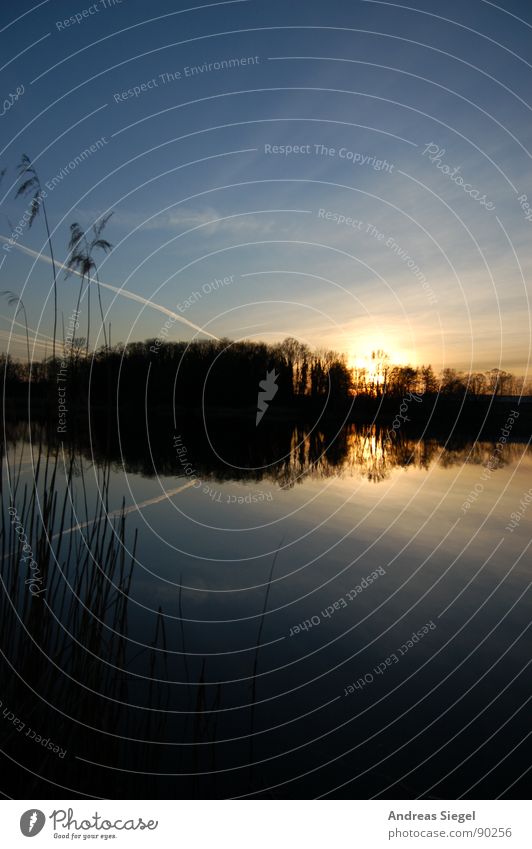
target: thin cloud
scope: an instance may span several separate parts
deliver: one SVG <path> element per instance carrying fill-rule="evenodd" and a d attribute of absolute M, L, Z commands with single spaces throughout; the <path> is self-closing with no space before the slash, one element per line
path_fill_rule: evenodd
<path fill-rule="evenodd" d="M 153 214 L 138 212 L 132 212 L 116 210 L 113 217 L 113 223 L 129 231 L 136 229 L 151 231 L 170 231 L 201 227 L 210 235 L 219 232 L 238 234 L 247 233 L 270 232 L 275 224 L 273 220 L 264 220 L 263 215 L 259 221 L 252 215 L 233 216 L 225 217 L 212 207 L 201 210 L 191 210 L 181 209 Z M 98 217 L 97 213 L 87 212 L 83 214 L 92 219 Z"/>

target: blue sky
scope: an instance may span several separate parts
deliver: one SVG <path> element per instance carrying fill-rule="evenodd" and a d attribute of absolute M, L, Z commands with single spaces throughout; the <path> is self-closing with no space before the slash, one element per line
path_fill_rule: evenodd
<path fill-rule="evenodd" d="M 529 289 L 532 227 L 524 203 L 532 203 L 531 152 L 532 10 L 526 2 L 418 2 L 418 7 L 385 2 L 238 2 L 207 5 L 163 2 L 48 2 L 4 10 L 2 24 L 3 98 L 24 86 L 24 91 L 3 116 L 1 166 L 8 169 L 1 185 L 0 233 L 6 240 L 28 206 L 24 200 L 13 201 L 15 168 L 22 152 L 30 154 L 44 184 L 63 171 L 64 176 L 46 198 L 57 258 L 64 262 L 70 222 L 87 227 L 100 215 L 114 210 L 105 234 L 116 247 L 100 267 L 101 280 L 122 292 L 102 291 L 114 342 L 158 336 L 167 316 L 153 305 L 171 310 L 214 335 L 277 340 L 293 335 L 313 346 L 334 347 L 360 363 L 372 348 L 383 347 L 397 360 L 476 369 L 500 366 L 521 374 L 527 370 L 530 342 Z M 51 266 L 38 253 L 48 254 L 41 216 L 10 251 L 1 250 L 0 287 L 23 295 L 31 328 L 38 332 L 38 356 L 52 331 Z M 59 275 L 60 310 L 67 320 L 77 298 L 78 280 Z M 9 338 L 11 307 L 1 303 L 0 344 L 18 357 L 24 353 L 19 338 Z M 197 331 L 183 322 L 174 322 L 169 338 L 193 338 Z M 68 163 L 100 138 L 100 148 L 73 169 Z M 80 334 L 84 332 L 87 303 L 83 301 Z M 63 21 L 78 14 L 82 19 L 67 27 Z M 124 97 L 135 85 L 145 90 Z M 151 303 L 130 299 L 129 292 Z"/>

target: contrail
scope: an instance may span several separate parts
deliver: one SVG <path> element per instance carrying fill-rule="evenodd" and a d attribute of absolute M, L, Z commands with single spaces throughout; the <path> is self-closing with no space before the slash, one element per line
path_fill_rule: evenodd
<path fill-rule="evenodd" d="M 12 326 L 15 325 L 28 331 L 30 346 L 36 347 L 40 347 L 46 351 L 49 346 L 47 343 L 53 343 L 53 338 L 41 332 L 29 327 L 13 318 L 0 313 L 0 319 L 9 322 Z M 8 331 L 1 328 L 0 333 L 0 338 L 12 341 L 14 345 L 20 345 L 26 348 L 27 342 L 26 336 L 22 334 L 18 334 L 12 330 Z"/>
<path fill-rule="evenodd" d="M 193 481 L 189 480 L 184 484 L 177 488 L 165 492 L 161 495 L 129 506 L 123 509 L 119 508 L 113 511 L 104 513 L 99 520 L 93 519 L 76 525 L 55 534 L 50 538 L 53 540 L 63 535 L 71 533 L 89 526 L 98 521 L 120 517 L 136 511 L 140 511 L 146 507 L 169 499 L 193 485 Z"/>
<path fill-rule="evenodd" d="M 0 319 L 3 319 L 10 323 L 18 326 L 26 330 L 26 325 L 23 323 L 18 321 L 11 316 L 0 314 Z M 43 339 L 53 342 L 53 337 L 48 336 L 45 334 L 32 328 L 27 327 L 28 333 L 34 334 L 35 338 L 41 337 Z"/>
<path fill-rule="evenodd" d="M 27 338 L 22 334 L 18 334 L 8 330 L 0 329 L 0 339 L 8 341 L 12 341 L 14 345 L 20 345 L 25 348 L 27 344 Z M 46 349 L 50 347 L 50 343 L 44 342 L 36 337 L 29 336 L 30 349 L 33 346 L 43 348 L 41 349 Z"/>
<path fill-rule="evenodd" d="M 220 341 L 218 337 L 182 316 L 167 308 L 150 300 L 130 291 L 110 285 L 91 277 L 85 278 L 90 282 L 100 286 L 129 299 L 150 307 L 162 313 L 176 321 L 178 321 L 199 332 L 217 341 Z M 10 239 L 0 234 L 0 241 L 18 249 L 28 255 L 52 265 L 52 260 L 47 256 L 32 249 L 17 243 L 13 243 Z M 56 266 L 64 270 L 82 277 L 80 273 L 74 270 L 69 269 L 66 265 L 56 260 Z"/>
<path fill-rule="evenodd" d="M 140 511 L 146 507 L 169 499 L 192 486 L 194 482 L 189 479 L 186 483 L 174 489 L 166 491 L 161 495 L 127 507 L 104 513 L 101 517 L 77 524 L 76 525 L 55 534 L 50 537 L 50 541 L 58 538 L 64 535 L 80 530 L 98 522 L 108 519 L 116 518 L 136 511 Z M 11 556 L 13 553 L 6 553 L 2 559 L 4 560 Z"/>

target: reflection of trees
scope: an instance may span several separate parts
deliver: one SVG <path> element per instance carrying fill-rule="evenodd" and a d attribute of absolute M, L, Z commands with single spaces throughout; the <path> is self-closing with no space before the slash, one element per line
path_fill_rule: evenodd
<path fill-rule="evenodd" d="M 448 447 L 443 450 L 439 463 L 444 467 L 448 467 L 465 463 L 472 465 L 488 466 L 493 469 L 502 466 L 506 466 L 520 458 L 526 447 L 521 443 L 506 443 L 501 451 L 495 449 L 497 444 L 494 440 L 493 442 L 478 442 L 470 443 L 465 447 Z"/>
<path fill-rule="evenodd" d="M 263 422 L 258 430 L 252 421 L 218 419 L 209 422 L 207 436 L 202 423 L 195 420 L 181 422 L 179 427 L 187 459 L 199 479 L 218 482 L 239 480 L 257 483 L 266 480 L 283 487 L 290 487 L 308 478 L 317 479 L 338 476 L 360 476 L 375 482 L 384 481 L 394 469 L 411 467 L 426 470 L 435 463 L 444 468 L 466 464 L 489 466 L 494 470 L 518 459 L 525 449 L 522 443 L 508 443 L 497 452 L 495 441 L 475 442 L 466 438 L 456 438 L 447 444 L 436 438 L 415 438 L 400 430 L 390 439 L 388 429 L 375 425 L 348 425 L 339 429 L 327 423 L 311 429 L 285 422 Z M 79 455 L 95 461 L 99 467 L 111 463 L 111 468 L 146 477 L 183 477 L 184 471 L 173 446 L 174 426 L 172 420 L 160 420 L 149 431 L 137 430 L 129 419 L 117 434 L 107 421 L 92 421 L 90 434 L 79 432 L 76 448 Z M 15 424 L 7 426 L 6 437 L 11 443 L 24 437 L 24 426 Z M 34 426 L 34 439 L 46 441 L 45 426 Z M 52 432 L 48 440 L 53 441 L 56 435 Z"/>
<path fill-rule="evenodd" d="M 4 511 L 0 518 L 1 548 L 0 665 L 4 678 L 2 700 L 40 733 L 50 736 L 67 754 L 66 758 L 43 758 L 39 746 L 24 752 L 19 742 L 25 737 L 7 726 L 0 763 L 17 798 L 26 793 L 42 799 L 50 781 L 74 788 L 77 794 L 116 795 L 116 771 L 89 766 L 92 759 L 121 768 L 120 793 L 128 798 L 227 798 L 230 779 L 232 796 L 260 790 L 263 772 L 253 767 L 257 749 L 245 737 L 248 728 L 259 733 L 269 718 L 262 719 L 258 704 L 269 691 L 259 678 L 264 668 L 259 648 L 275 561 L 270 565 L 253 654 L 237 659 L 235 668 L 244 681 L 239 691 L 219 681 L 229 677 L 222 652 L 206 654 L 205 626 L 188 618 L 191 597 L 181 586 L 182 559 L 175 571 L 177 593 L 164 588 L 160 599 L 153 601 L 136 560 L 136 538 L 125 510 L 108 511 L 117 494 L 112 489 L 113 469 L 149 476 L 184 476 L 173 446 L 174 422 L 160 420 L 147 436 L 140 423 L 127 419 L 119 437 L 109 419 L 92 422 L 90 433 L 78 427 L 75 445 L 58 445 L 54 427 L 31 423 L 31 452 L 27 423 L 6 423 L 0 450 L 5 468 L 9 468 L 11 491 L 2 487 Z M 505 445 L 500 454 L 495 452 L 496 443 L 456 439 L 446 446 L 438 439 L 414 439 L 401 429 L 391 441 L 387 429 L 372 425 L 335 428 L 324 421 L 313 430 L 285 423 L 267 423 L 259 430 L 251 423 L 228 420 L 209 423 L 209 435 L 217 453 L 209 446 L 200 419 L 178 424 L 189 462 L 203 480 L 268 481 L 287 488 L 306 479 L 361 476 L 377 484 L 398 468 L 488 464 L 494 458 L 507 465 L 528 450 L 524 444 Z M 22 545 L 6 512 L 12 495 L 42 578 L 43 598 L 34 597 L 24 584 L 27 568 L 21 568 Z M 100 497 L 95 501 L 86 489 L 88 461 L 94 460 Z M 19 773 L 14 767 L 22 751 L 27 768 Z M 228 757 L 222 740 L 237 738 Z M 233 762 L 250 766 L 233 777 Z M 235 704 L 245 705 L 233 720 Z M 78 758 L 89 760 L 80 771 Z"/>

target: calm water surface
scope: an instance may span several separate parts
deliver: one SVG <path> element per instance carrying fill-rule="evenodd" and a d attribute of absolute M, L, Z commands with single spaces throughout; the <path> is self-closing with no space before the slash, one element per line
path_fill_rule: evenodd
<path fill-rule="evenodd" d="M 31 443 L 23 424 L 11 430 L 4 460 L 4 509 L 11 501 L 23 516 L 34 479 L 39 493 L 31 540 L 37 562 L 45 562 L 41 522 L 47 522 L 53 553 L 46 571 L 47 592 L 28 600 L 23 564 L 16 579 L 8 570 L 10 545 L 3 552 L 5 705 L 43 737 L 54 739 L 67 753 L 59 758 L 4 721 L 5 749 L 10 771 L 42 798 L 56 795 L 58 784 L 72 795 L 136 797 L 222 797 L 248 795 L 305 798 L 327 794 L 338 797 L 521 797 L 529 795 L 531 674 L 529 513 L 519 505 L 532 484 L 530 453 L 525 444 L 509 444 L 499 453 L 493 444 L 455 438 L 450 443 L 401 437 L 388 446 L 378 428 L 349 426 L 337 434 L 278 425 L 260 435 L 229 421 L 211 429 L 206 440 L 193 425 L 167 429 L 142 439 L 124 429 L 119 440 L 96 431 L 71 454 L 34 433 Z M 56 514 L 47 518 L 44 494 L 52 484 L 57 493 Z M 121 552 L 113 570 L 109 568 L 109 545 Z M 512 532 L 506 527 L 519 509 L 524 514 Z M 50 478 L 57 450 L 56 478 Z"/>

